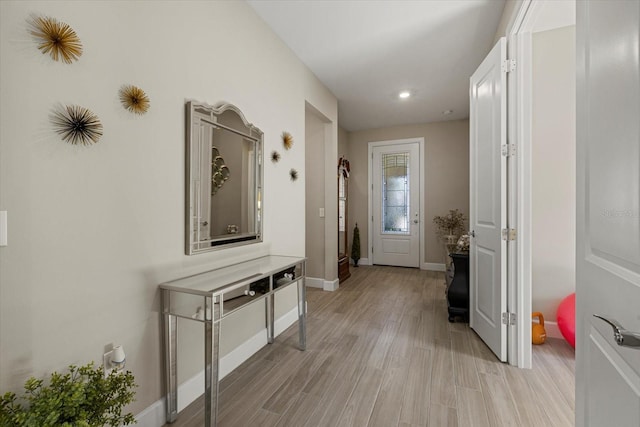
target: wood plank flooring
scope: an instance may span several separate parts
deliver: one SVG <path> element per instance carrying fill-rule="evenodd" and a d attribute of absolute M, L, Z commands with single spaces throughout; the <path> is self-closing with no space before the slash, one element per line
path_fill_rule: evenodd
<path fill-rule="evenodd" d="M 574 352 L 563 340 L 549 339 L 543 346 L 534 346 L 534 370 L 522 370 L 500 363 L 473 331 L 464 323 L 449 323 L 447 319 L 443 274 L 403 268 L 370 266 L 351 268 L 352 275 L 335 293 L 308 288 L 307 352 L 297 350 L 297 324 L 291 327 L 226 377 L 220 384 L 219 427 L 238 426 L 328 426 L 432 427 L 501 426 L 572 426 L 574 422 Z M 172 427 L 197 427 L 203 425 L 203 398 L 193 403 L 180 414 Z"/>

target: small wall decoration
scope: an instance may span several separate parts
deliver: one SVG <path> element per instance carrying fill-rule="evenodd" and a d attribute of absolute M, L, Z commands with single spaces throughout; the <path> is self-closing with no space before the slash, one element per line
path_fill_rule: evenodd
<path fill-rule="evenodd" d="M 298 178 L 298 172 L 297 170 L 292 168 L 289 173 L 290 175 L 291 181 L 296 181 Z"/>
<path fill-rule="evenodd" d="M 345 177 L 343 178 L 348 178 L 350 174 L 350 164 L 348 160 L 344 156 L 339 159 L 338 167 L 339 173 L 340 175 L 340 173 Z"/>
<path fill-rule="evenodd" d="M 38 48 L 44 54 L 49 53 L 52 59 L 56 61 L 62 60 L 65 63 L 69 64 L 77 60 L 82 54 L 82 45 L 80 39 L 72 28 L 67 24 L 50 17 L 33 16 L 28 22 L 30 27 L 30 32 L 39 42 Z"/>
<path fill-rule="evenodd" d="M 281 155 L 276 151 L 275 150 L 271 152 L 271 160 L 273 163 L 277 163 L 280 159 Z"/>
<path fill-rule="evenodd" d="M 119 98 L 124 108 L 133 113 L 141 115 L 147 112 L 150 106 L 150 101 L 148 96 L 141 88 L 131 85 L 123 85 L 119 92 Z"/>
<path fill-rule="evenodd" d="M 288 132 L 284 131 L 282 134 L 282 140 L 284 148 L 287 150 L 291 149 L 291 148 L 293 144 L 293 136 Z"/>
<path fill-rule="evenodd" d="M 61 136 L 63 141 L 68 142 L 74 145 L 80 144 L 85 145 L 89 145 L 93 143 L 97 143 L 103 134 L 103 127 L 97 115 L 85 107 L 74 105 L 57 107 L 51 114 L 51 121 L 56 132 Z"/>

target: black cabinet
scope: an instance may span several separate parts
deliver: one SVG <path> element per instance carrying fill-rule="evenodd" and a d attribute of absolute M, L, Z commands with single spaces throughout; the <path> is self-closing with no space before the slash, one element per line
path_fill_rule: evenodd
<path fill-rule="evenodd" d="M 461 317 L 467 322 L 469 318 L 469 278 L 468 274 L 469 266 L 469 257 L 468 253 L 450 253 L 449 255 L 453 261 L 453 276 L 447 287 L 448 319 L 452 323 L 456 317 Z"/>

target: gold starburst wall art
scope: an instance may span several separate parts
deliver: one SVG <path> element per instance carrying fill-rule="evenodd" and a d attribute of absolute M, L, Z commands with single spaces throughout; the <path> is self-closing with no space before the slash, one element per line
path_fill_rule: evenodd
<path fill-rule="evenodd" d="M 67 106 L 59 106 L 54 109 L 51 114 L 51 119 L 55 132 L 59 134 L 64 141 L 74 145 L 89 145 L 98 142 L 103 134 L 103 126 L 98 117 L 90 110 L 84 107 L 75 105 L 69 105 Z"/>
<path fill-rule="evenodd" d="M 282 140 L 284 148 L 287 150 L 291 149 L 293 144 L 293 136 L 288 132 L 284 131 L 282 134 Z"/>
<path fill-rule="evenodd" d="M 141 115 L 147 112 L 150 106 L 150 99 L 144 91 L 138 87 L 131 85 L 123 85 L 119 92 L 119 97 L 122 104 L 125 109 L 133 113 Z"/>
<path fill-rule="evenodd" d="M 38 48 L 44 54 L 49 54 L 54 61 L 62 61 L 68 64 L 78 60 L 82 53 L 82 45 L 80 40 L 75 31 L 67 24 L 50 17 L 36 16 L 32 16 L 28 22 L 30 34 L 35 37 L 38 42 Z"/>

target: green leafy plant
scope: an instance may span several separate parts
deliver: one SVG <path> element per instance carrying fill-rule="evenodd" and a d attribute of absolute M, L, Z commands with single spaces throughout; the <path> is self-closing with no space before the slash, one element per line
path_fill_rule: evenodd
<path fill-rule="evenodd" d="M 433 221 L 438 228 L 437 232 L 440 237 L 450 236 L 455 236 L 456 239 L 466 231 L 465 224 L 466 218 L 464 214 L 457 209 L 453 209 L 446 215 L 434 217 Z"/>
<path fill-rule="evenodd" d="M 360 236 L 359 229 L 356 222 L 356 224 L 353 233 L 353 238 L 351 252 L 351 258 L 353 259 L 355 268 L 356 267 L 358 267 L 358 262 L 360 258 Z"/>
<path fill-rule="evenodd" d="M 75 427 L 84 427 L 117 426 L 134 424 L 136 421 L 131 413 L 123 414 L 123 407 L 134 401 L 136 383 L 131 372 L 113 372 L 105 378 L 102 368 L 96 367 L 92 362 L 84 366 L 78 367 L 74 365 L 69 366 L 69 372 L 65 374 L 52 373 L 47 385 L 42 379 L 30 378 L 24 384 L 25 393 L 19 398 L 13 391 L 0 396 L 0 426 L 23 427 L 47 427 L 52 426 Z"/>

